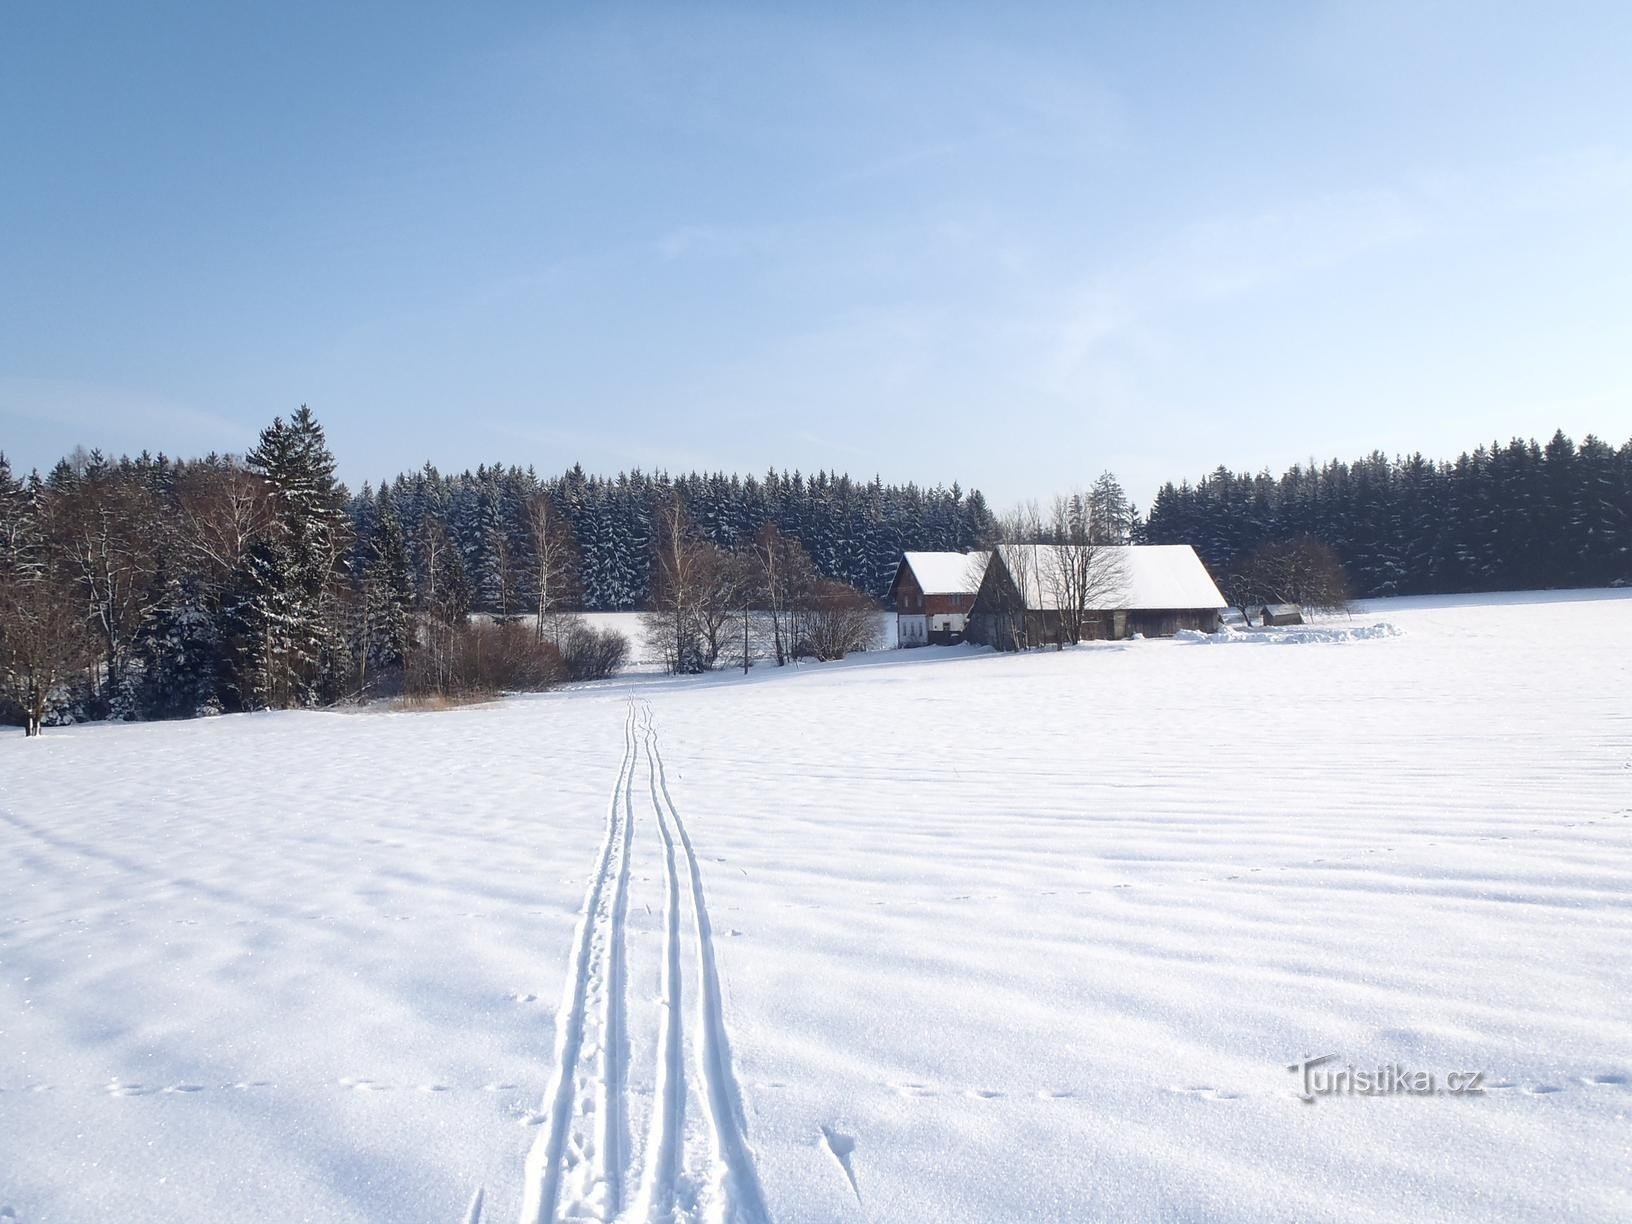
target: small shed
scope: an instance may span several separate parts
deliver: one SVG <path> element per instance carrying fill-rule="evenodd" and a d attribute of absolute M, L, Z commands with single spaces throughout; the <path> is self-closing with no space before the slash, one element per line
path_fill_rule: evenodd
<path fill-rule="evenodd" d="M 1303 609 L 1300 605 L 1289 603 L 1263 605 L 1261 624 L 1266 627 L 1279 626 L 1300 625 L 1304 623 Z"/>

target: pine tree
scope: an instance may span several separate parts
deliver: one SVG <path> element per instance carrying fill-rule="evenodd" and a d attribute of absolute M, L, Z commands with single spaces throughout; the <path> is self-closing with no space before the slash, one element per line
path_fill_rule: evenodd
<path fill-rule="evenodd" d="M 321 426 L 304 404 L 286 425 L 280 417 L 262 432 L 256 448 L 247 455 L 248 467 L 264 481 L 272 507 L 266 527 L 249 551 L 234 620 L 239 633 L 240 673 L 238 688 L 251 708 L 311 704 L 337 693 L 347 670 L 336 583 L 346 546 L 343 494 L 334 476 L 334 463 Z"/>
<path fill-rule="evenodd" d="M 217 614 L 209 605 L 195 576 L 163 577 L 160 598 L 149 612 L 136 641 L 136 654 L 141 668 L 130 705 L 135 716 L 146 719 L 183 718 L 222 711 L 223 705 L 219 689 L 223 659 Z"/>
<path fill-rule="evenodd" d="M 372 665 L 381 669 L 401 668 L 407 664 L 413 644 L 413 583 L 408 554 L 407 539 L 392 497 L 383 488 L 376 501 L 376 529 L 369 546 L 369 558 L 366 564 L 366 614 Z"/>
<path fill-rule="evenodd" d="M 1095 480 L 1090 490 L 1086 511 L 1088 536 L 1096 544 L 1124 544 L 1128 542 L 1131 524 L 1129 502 L 1125 491 L 1112 472 L 1106 470 Z"/>

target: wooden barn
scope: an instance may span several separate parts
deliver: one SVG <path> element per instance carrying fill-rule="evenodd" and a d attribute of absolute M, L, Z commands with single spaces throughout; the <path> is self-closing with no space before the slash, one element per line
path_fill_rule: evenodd
<path fill-rule="evenodd" d="M 1277 604 L 1267 604 L 1262 607 L 1260 624 L 1265 627 L 1299 625 L 1304 623 L 1303 609 L 1300 605 L 1291 603 L 1281 603 Z"/>
<path fill-rule="evenodd" d="M 896 610 L 898 646 L 907 647 L 935 644 L 955 644 L 963 639 L 967 616 L 984 571 L 988 554 L 984 552 L 971 553 L 914 551 L 903 554 L 889 592 L 891 606 Z"/>
<path fill-rule="evenodd" d="M 1080 640 L 1114 640 L 1132 636 L 1163 637 L 1185 629 L 1211 633 L 1218 629 L 1226 602 L 1192 547 L 1185 545 L 1134 546 L 1004 545 L 992 553 L 969 611 L 966 634 L 969 640 L 1007 650 L 1054 644 L 1076 637 Z"/>

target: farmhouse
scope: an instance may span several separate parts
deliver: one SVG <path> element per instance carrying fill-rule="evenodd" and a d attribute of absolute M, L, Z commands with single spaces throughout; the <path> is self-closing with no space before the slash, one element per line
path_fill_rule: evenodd
<path fill-rule="evenodd" d="M 932 644 L 953 644 L 963 639 L 967 615 L 986 565 L 987 553 L 909 551 L 904 553 L 889 590 L 891 604 L 896 610 L 898 644 L 904 647 Z"/>
<path fill-rule="evenodd" d="M 1091 546 L 1041 544 L 1000 546 L 987 564 L 969 613 L 966 635 L 969 640 L 1010 650 L 1074 640 L 1119 639 L 1138 634 L 1148 637 L 1170 636 L 1183 628 L 1211 633 L 1218 628 L 1225 601 L 1194 550 L 1189 545 Z"/>

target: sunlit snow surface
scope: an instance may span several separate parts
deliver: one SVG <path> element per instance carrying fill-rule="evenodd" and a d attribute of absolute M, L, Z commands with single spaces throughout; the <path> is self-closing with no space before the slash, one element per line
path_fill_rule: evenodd
<path fill-rule="evenodd" d="M 1624 1218 L 1632 1207 L 1632 597 L 1580 593 L 1378 603 L 1308 634 L 1110 645 L 1010 658 L 959 647 L 878 654 L 835 665 L 676 682 L 652 676 L 444 714 L 300 713 L 66 730 L 0 739 L 0 1220 L 463 1220 L 479 1188 L 488 1220 L 516 1220 L 553 1151 L 555 1209 L 572 1212 L 833 1220 Z M 1289 1062 L 1329 1052 L 1356 1066 L 1485 1072 L 1482 1097 L 1297 1100 Z"/>

